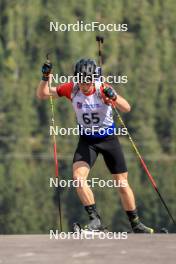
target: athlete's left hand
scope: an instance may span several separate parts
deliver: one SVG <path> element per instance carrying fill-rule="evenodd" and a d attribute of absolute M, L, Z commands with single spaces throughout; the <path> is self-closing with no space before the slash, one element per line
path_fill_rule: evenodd
<path fill-rule="evenodd" d="M 103 97 L 103 100 L 105 104 L 109 105 L 114 106 L 115 102 L 115 101 L 107 97 Z"/>
<path fill-rule="evenodd" d="M 117 94 L 115 90 L 111 87 L 105 87 L 103 91 L 103 100 L 105 104 L 114 106 L 115 102 L 117 98 Z"/>
<path fill-rule="evenodd" d="M 107 98 L 111 99 L 111 100 L 115 101 L 117 97 L 117 94 L 115 90 L 111 87 L 105 87 L 103 91 L 103 92 Z"/>

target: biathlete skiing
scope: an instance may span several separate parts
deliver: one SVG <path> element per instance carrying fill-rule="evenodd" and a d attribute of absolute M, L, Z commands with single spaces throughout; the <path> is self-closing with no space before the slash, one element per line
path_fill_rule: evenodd
<path fill-rule="evenodd" d="M 115 126 L 113 116 L 113 107 L 116 107 L 119 111 L 127 113 L 131 110 L 130 104 L 109 85 L 96 80 L 97 72 L 98 68 L 95 61 L 91 59 L 80 59 L 75 66 L 74 75 L 79 77 L 77 82 L 71 82 L 59 85 L 56 87 L 49 87 L 48 82 L 49 78 L 51 78 L 52 64 L 48 62 L 43 65 L 42 70 L 42 78 L 37 89 L 37 97 L 40 99 L 49 99 L 50 96 L 57 98 L 64 96 L 71 102 L 74 110 L 75 111 L 78 124 L 83 133 L 79 134 L 79 140 L 73 159 L 73 179 L 81 182 L 84 181 L 85 183 L 76 188 L 79 197 L 89 217 L 89 222 L 86 226 L 86 229 L 90 231 L 99 231 L 104 229 L 101 218 L 97 210 L 94 196 L 92 191 L 86 182 L 90 172 L 99 154 L 102 154 L 106 165 L 113 178 L 118 184 L 118 189 L 124 211 L 125 210 L 134 233 L 154 233 L 153 229 L 144 225 L 141 221 L 138 215 L 134 194 L 128 183 L 128 172 L 123 152 L 117 136 L 115 134 Z M 100 133 L 100 129 L 103 129 L 103 133 Z M 124 187 L 123 182 L 127 182 Z M 85 132 L 89 129 L 89 133 Z"/>

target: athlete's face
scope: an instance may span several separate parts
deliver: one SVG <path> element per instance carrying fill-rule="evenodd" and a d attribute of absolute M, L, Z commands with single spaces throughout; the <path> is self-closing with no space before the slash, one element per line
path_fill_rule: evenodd
<path fill-rule="evenodd" d="M 89 83 L 79 83 L 79 86 L 82 92 L 85 93 L 89 93 L 93 88 L 93 86 L 91 82 Z"/>

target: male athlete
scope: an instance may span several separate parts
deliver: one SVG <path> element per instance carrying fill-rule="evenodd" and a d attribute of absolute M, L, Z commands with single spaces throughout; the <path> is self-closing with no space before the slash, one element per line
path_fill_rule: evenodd
<path fill-rule="evenodd" d="M 42 70 L 42 78 L 37 89 L 37 97 L 40 99 L 48 99 L 51 94 L 53 97 L 58 98 L 64 96 L 71 102 L 76 115 L 79 126 L 83 129 L 83 133 L 79 137 L 79 141 L 73 159 L 73 179 L 80 181 L 84 180 L 85 184 L 81 184 L 77 189 L 77 193 L 89 216 L 90 221 L 86 229 L 93 231 L 98 230 L 102 230 L 102 224 L 101 219 L 97 211 L 94 196 L 92 191 L 86 182 L 90 171 L 96 160 L 99 153 L 101 153 L 108 168 L 114 179 L 118 184 L 118 188 L 123 207 L 129 219 L 132 229 L 134 233 L 154 233 L 153 229 L 145 226 L 140 220 L 136 208 L 135 200 L 133 192 L 129 185 L 127 180 L 128 174 L 124 156 L 118 139 L 114 134 L 114 123 L 112 111 L 112 105 L 122 112 L 129 112 L 131 109 L 129 103 L 112 88 L 108 85 L 94 80 L 93 76 L 97 76 L 97 66 L 95 61 L 90 59 L 82 59 L 76 63 L 74 75 L 79 76 L 78 82 L 76 83 L 72 82 L 59 85 L 56 87 L 51 87 L 49 90 L 48 81 L 51 75 L 52 64 L 48 62 L 43 65 Z M 124 188 L 124 181 L 126 181 L 126 184 Z M 102 128 L 104 132 L 102 134 Z"/>

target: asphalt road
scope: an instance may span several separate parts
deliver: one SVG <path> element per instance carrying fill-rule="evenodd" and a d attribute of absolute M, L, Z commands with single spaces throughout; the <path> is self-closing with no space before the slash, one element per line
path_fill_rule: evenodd
<path fill-rule="evenodd" d="M 12 235 L 0 236 L 0 264 L 52 264 L 56 263 L 71 264 L 112 264 L 116 263 L 121 264 L 127 263 L 132 264 L 172 264 L 176 263 L 176 234 L 162 234 L 146 235 L 128 234 L 128 238 L 124 240 L 122 239 L 118 240 L 100 239 L 86 240 L 88 239 L 78 240 L 71 239 L 67 240 L 62 240 L 50 239 L 48 235 Z"/>

